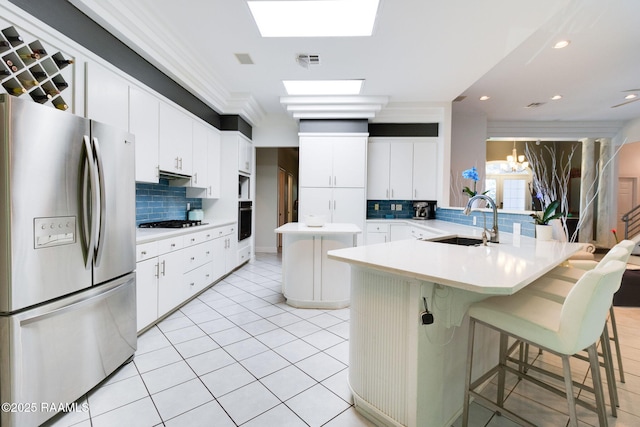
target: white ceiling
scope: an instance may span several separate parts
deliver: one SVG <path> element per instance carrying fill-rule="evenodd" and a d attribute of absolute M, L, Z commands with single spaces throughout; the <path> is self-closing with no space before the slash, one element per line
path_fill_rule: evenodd
<path fill-rule="evenodd" d="M 256 126 L 267 116 L 291 115 L 281 101 L 285 94 L 282 79 L 366 79 L 361 98 L 350 98 L 339 110 L 327 112 L 326 104 L 336 105 L 336 99 L 304 106 L 310 117 L 347 117 L 362 109 L 353 105 L 367 105 L 374 115 L 386 109 L 407 106 L 417 107 L 452 101 L 460 95 L 467 96 L 458 106 L 485 111 L 489 120 L 627 120 L 640 117 L 640 101 L 615 108 L 610 107 L 624 102 L 625 90 L 640 89 L 640 0 L 540 0 L 527 2 L 510 0 L 381 0 L 373 36 L 349 38 L 261 38 L 244 0 L 109 0 L 69 0 L 143 56 L 221 114 L 239 114 Z M 320 65 L 303 68 L 296 61 L 297 54 L 319 54 Z M 560 50 L 550 49 L 553 42 L 563 38 L 571 39 L 570 47 Z M 234 54 L 248 54 L 255 64 L 242 65 Z M 564 96 L 559 102 L 548 99 L 556 93 Z M 545 103 L 538 108 L 523 108 L 534 102 Z M 478 102 L 479 95 L 490 95 L 490 101 Z"/>

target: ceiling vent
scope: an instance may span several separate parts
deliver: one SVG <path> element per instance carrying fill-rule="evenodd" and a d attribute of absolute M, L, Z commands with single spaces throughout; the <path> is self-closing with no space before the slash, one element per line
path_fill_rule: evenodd
<path fill-rule="evenodd" d="M 535 102 L 526 106 L 525 108 L 536 108 L 541 106 L 545 104 L 544 102 Z"/>
<path fill-rule="evenodd" d="M 240 64 L 247 65 L 255 64 L 249 54 L 245 53 L 236 53 L 233 55 L 235 55 Z"/>
<path fill-rule="evenodd" d="M 316 66 L 320 65 L 320 60 L 319 55 L 302 54 L 298 54 L 296 58 L 296 62 L 302 67 L 307 69 L 312 66 Z"/>

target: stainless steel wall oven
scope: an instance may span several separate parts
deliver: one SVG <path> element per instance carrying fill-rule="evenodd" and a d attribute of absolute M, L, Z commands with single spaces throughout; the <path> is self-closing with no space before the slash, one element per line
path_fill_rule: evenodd
<path fill-rule="evenodd" d="M 251 236 L 252 226 L 252 201 L 239 201 L 238 224 L 238 240 L 241 241 Z"/>

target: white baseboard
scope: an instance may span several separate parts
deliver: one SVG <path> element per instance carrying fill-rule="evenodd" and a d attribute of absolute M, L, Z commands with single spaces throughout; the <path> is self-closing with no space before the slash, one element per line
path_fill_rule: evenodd
<path fill-rule="evenodd" d="M 255 250 L 256 253 L 260 252 L 261 253 L 277 253 L 277 247 L 256 247 Z"/>

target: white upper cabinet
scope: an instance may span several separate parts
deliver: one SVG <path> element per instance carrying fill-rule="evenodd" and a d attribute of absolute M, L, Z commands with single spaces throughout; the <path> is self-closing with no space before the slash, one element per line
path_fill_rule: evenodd
<path fill-rule="evenodd" d="M 193 159 L 193 166 L 190 185 L 191 187 L 202 188 L 208 187 L 208 156 L 207 152 L 208 146 L 208 132 L 205 126 L 193 120 L 192 126 L 193 136 L 192 145 L 193 151 L 192 155 Z"/>
<path fill-rule="evenodd" d="M 239 133 L 238 138 L 238 171 L 244 172 L 248 174 L 252 174 L 253 154 L 253 146 L 252 142 L 243 135 Z"/>
<path fill-rule="evenodd" d="M 302 136 L 300 140 L 299 162 L 300 166 L 299 183 L 300 187 L 352 187 L 361 188 L 365 187 L 366 151 L 366 137 L 362 136 Z"/>
<path fill-rule="evenodd" d="M 437 140 L 433 138 L 422 138 L 418 141 L 414 138 L 377 139 L 372 138 L 369 143 L 368 154 L 367 181 L 367 199 L 372 200 L 435 200 L 437 195 Z"/>
<path fill-rule="evenodd" d="M 129 132 L 135 135 L 135 149 L 136 181 L 155 183 L 159 183 L 159 106 L 160 102 L 157 98 L 146 92 L 134 87 L 129 87 Z"/>
<path fill-rule="evenodd" d="M 389 195 L 389 199 L 394 200 L 407 200 L 412 198 L 412 190 L 413 180 L 412 167 L 414 144 L 407 142 L 397 142 L 390 145 L 390 163 L 389 186 L 390 191 Z"/>
<path fill-rule="evenodd" d="M 208 185 L 206 188 L 206 198 L 220 198 L 221 190 L 221 139 L 220 132 L 215 129 L 208 129 L 207 134 L 207 138 L 208 146 L 207 144 L 208 181 Z"/>
<path fill-rule="evenodd" d="M 192 162 L 193 156 L 192 149 L 193 133 L 192 124 L 192 119 L 182 112 L 175 108 L 163 102 L 160 103 L 159 144 L 159 160 L 160 170 L 177 174 L 190 176 L 192 173 Z"/>
<path fill-rule="evenodd" d="M 437 200 L 438 154 L 438 144 L 435 140 L 414 144 L 413 167 L 413 200 Z"/>
<path fill-rule="evenodd" d="M 128 130 L 129 115 L 128 111 L 129 103 L 129 86 L 127 81 L 115 73 L 95 63 L 87 62 L 86 67 L 86 85 L 87 89 L 86 96 L 86 117 L 118 128 L 122 130 Z"/>

